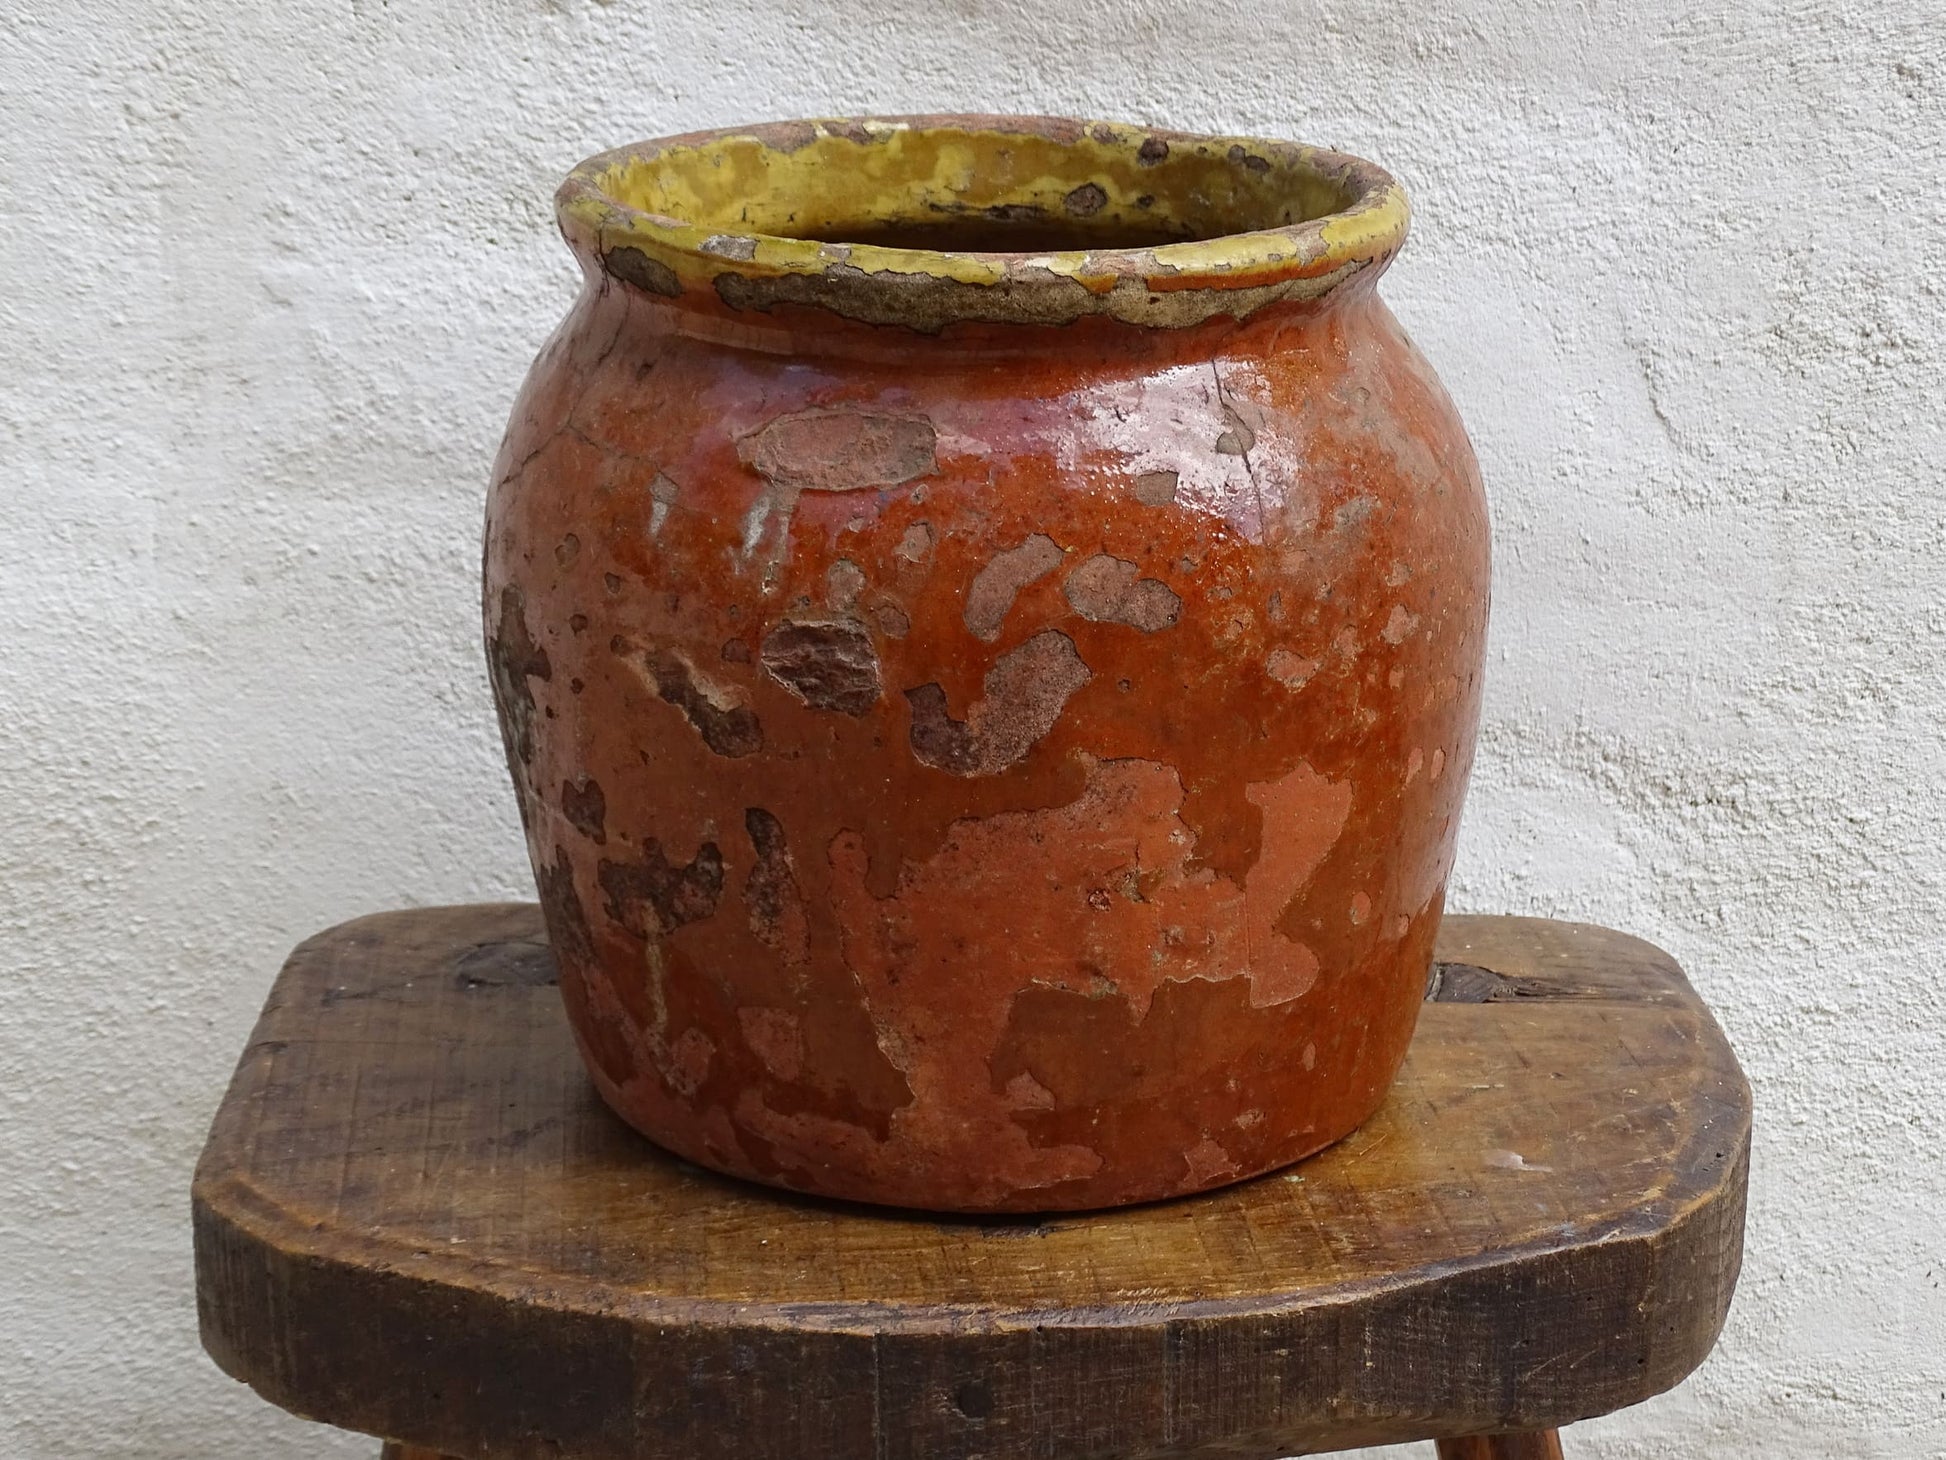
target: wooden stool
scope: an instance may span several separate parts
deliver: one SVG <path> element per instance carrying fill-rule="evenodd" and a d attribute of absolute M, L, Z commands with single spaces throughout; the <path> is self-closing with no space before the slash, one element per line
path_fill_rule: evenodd
<path fill-rule="evenodd" d="M 537 909 L 511 904 L 371 916 L 310 939 L 286 963 L 215 1122 L 193 1189 L 202 1341 L 223 1369 L 296 1414 L 383 1436 L 397 1460 L 943 1460 L 947 1457 L 1268 1457 L 1433 1438 L 1446 1458 L 1559 1456 L 1554 1427 L 1643 1400 L 1684 1378 L 1715 1341 L 1739 1268 L 1750 1120 L 1749 1092 L 1724 1038 L 1671 959 L 1642 941 L 1594 927 L 1514 918 L 1450 917 L 1411 1057 L 1382 1111 L 1342 1144 L 1285 1172 L 1176 1203 L 1052 1219 L 949 1220 L 800 1198 L 718 1177 L 664 1154 L 611 1116 L 592 1093 L 571 1043 Z"/>

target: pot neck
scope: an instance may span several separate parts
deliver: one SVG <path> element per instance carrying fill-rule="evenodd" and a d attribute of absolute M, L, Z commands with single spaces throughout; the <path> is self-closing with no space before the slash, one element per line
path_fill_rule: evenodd
<path fill-rule="evenodd" d="M 645 295 L 594 270 L 587 278 L 583 305 L 602 317 L 621 316 L 621 327 L 644 336 L 674 336 L 735 350 L 792 359 L 828 359 L 909 367 L 926 361 L 1029 361 L 1060 356 L 1151 367 L 1212 358 L 1229 352 L 1276 353 L 1288 337 L 1350 317 L 1377 300 L 1377 291 L 1364 280 L 1336 289 L 1320 300 L 1272 304 L 1242 319 L 1220 316 L 1167 330 L 1091 316 L 1060 326 L 956 321 L 934 331 L 917 332 L 901 326 L 863 324 L 822 309 L 788 305 L 747 312 L 686 307 Z"/>

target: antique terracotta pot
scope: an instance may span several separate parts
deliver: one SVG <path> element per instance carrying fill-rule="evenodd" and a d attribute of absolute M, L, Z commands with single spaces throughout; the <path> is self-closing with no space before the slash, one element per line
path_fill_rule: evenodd
<path fill-rule="evenodd" d="M 600 1094 L 657 1143 L 716 1170 L 830 1196 L 964 1212 L 1086 1208 L 1190 1193 L 1279 1167 L 1342 1137 L 1378 1105 L 1405 1052 L 1425 985 L 1475 735 L 1488 587 L 1487 521 L 1475 461 L 1449 399 L 1374 290 L 1407 231 L 1403 194 L 1376 166 L 1301 146 L 1051 119 L 945 117 L 778 124 L 636 144 L 580 165 L 558 195 L 559 220 L 587 283 L 523 388 L 495 472 L 487 522 L 484 595 L 493 687 L 568 1010 Z"/>

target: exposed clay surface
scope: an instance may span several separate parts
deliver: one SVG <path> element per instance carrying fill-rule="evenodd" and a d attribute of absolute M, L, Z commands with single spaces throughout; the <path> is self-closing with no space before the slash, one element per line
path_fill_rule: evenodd
<path fill-rule="evenodd" d="M 1066 597 L 1075 610 L 1091 620 L 1123 623 L 1146 632 L 1155 632 L 1175 624 L 1182 610 L 1182 599 L 1166 584 L 1154 578 L 1141 578 L 1136 564 L 1105 554 L 1095 554 L 1079 566 L 1065 584 Z"/>
<path fill-rule="evenodd" d="M 688 923 L 714 915 L 722 891 L 724 872 L 722 856 L 715 843 L 705 843 L 685 865 L 672 862 L 652 838 L 634 862 L 612 862 L 604 858 L 598 865 L 597 882 L 605 896 L 603 912 L 625 930 L 645 938 L 652 932 L 671 933 Z"/>
<path fill-rule="evenodd" d="M 525 596 L 519 587 L 509 584 L 498 593 L 499 614 L 489 638 L 489 675 L 502 719 L 509 759 L 525 765 L 533 759 L 535 702 L 529 679 L 551 680 L 552 664 L 545 650 L 537 646 L 529 632 L 525 616 Z"/>
<path fill-rule="evenodd" d="M 984 678 L 982 697 L 974 703 L 964 721 L 950 718 L 945 690 L 935 681 L 905 692 L 912 714 L 909 738 L 913 754 L 920 762 L 961 775 L 993 775 L 1021 761 L 1053 726 L 1070 697 L 1092 677 L 1070 638 L 1057 630 L 1043 631 L 1000 658 Z"/>
<path fill-rule="evenodd" d="M 488 521 L 486 601 L 491 673 L 569 1011 L 602 1095 L 631 1121 L 685 1157 L 758 1180 L 844 1197 L 964 1210 L 1058 1209 L 1158 1198 L 1270 1170 L 1340 1137 L 1375 1106 L 1402 1057 L 1425 981 L 1471 755 L 1485 620 L 1486 524 L 1474 462 L 1445 395 L 1365 281 L 1208 328 L 1151 329 L 1090 317 L 1060 330 L 963 318 L 938 338 L 774 306 L 757 334 L 718 341 L 720 303 L 665 298 L 649 274 L 641 288 L 592 287 L 526 387 L 500 460 Z M 1079 181 L 1056 209 L 1090 207 Z"/>
<path fill-rule="evenodd" d="M 853 410 L 808 410 L 774 419 L 739 443 L 742 458 L 768 479 L 804 490 L 839 492 L 902 484 L 935 469 L 935 432 L 929 420 Z"/>
<path fill-rule="evenodd" d="M 731 758 L 755 753 L 763 744 L 762 729 L 754 713 L 731 694 L 701 676 L 680 652 L 666 649 L 654 652 L 647 661 L 649 675 L 661 699 L 680 708 L 713 752 Z"/>
<path fill-rule="evenodd" d="M 761 662 L 769 674 L 812 707 L 836 711 L 856 717 L 864 715 L 880 696 L 879 668 L 869 631 L 853 621 L 815 622 L 787 621 L 776 626 L 763 640 Z"/>
<path fill-rule="evenodd" d="M 1148 506 L 1163 506 L 1174 502 L 1180 481 L 1180 474 L 1174 470 L 1145 471 L 1135 477 L 1132 486 L 1133 493 L 1137 500 Z"/>
<path fill-rule="evenodd" d="M 746 513 L 742 553 L 748 558 L 772 531 L 773 520 L 781 522 L 771 556 L 773 561 L 787 550 L 790 526 L 801 492 L 847 493 L 903 484 L 936 469 L 936 440 L 933 425 L 927 419 L 851 409 L 812 409 L 776 417 L 738 441 L 738 456 L 764 478 L 770 489 L 758 495 Z"/>
<path fill-rule="evenodd" d="M 968 588 L 963 616 L 967 629 L 980 639 L 990 642 L 998 638 L 1005 617 L 1021 590 L 1050 573 L 1064 558 L 1060 546 L 1044 534 L 1034 533 L 1017 547 L 997 553 L 973 578 Z"/>
<path fill-rule="evenodd" d="M 605 796 L 598 782 L 585 776 L 576 780 L 563 782 L 561 792 L 562 811 L 569 823 L 597 844 L 605 844 Z"/>

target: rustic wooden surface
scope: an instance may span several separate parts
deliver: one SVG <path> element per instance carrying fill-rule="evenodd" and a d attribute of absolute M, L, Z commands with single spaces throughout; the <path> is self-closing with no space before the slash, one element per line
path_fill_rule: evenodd
<path fill-rule="evenodd" d="M 1430 1002 L 1399 1082 L 1381 1112 L 1344 1143 L 1286 1172 L 1182 1202 L 1059 1219 L 946 1220 L 789 1196 L 711 1175 L 663 1154 L 608 1114 L 593 1095 L 568 1035 L 536 909 L 512 904 L 372 916 L 311 939 L 286 964 L 219 1113 L 194 1184 L 195 1238 L 203 1341 L 224 1369 L 296 1413 L 476 1460 L 903 1460 L 907 1457 L 1264 1456 L 1563 1424 L 1638 1401 L 1681 1380 L 1714 1342 L 1739 1268 L 1750 1112 L 1748 1090 L 1720 1031 L 1667 956 L 1634 938 L 1588 926 L 1505 918 L 1448 918 Z"/>

